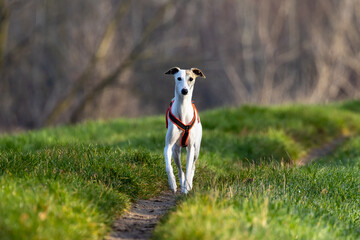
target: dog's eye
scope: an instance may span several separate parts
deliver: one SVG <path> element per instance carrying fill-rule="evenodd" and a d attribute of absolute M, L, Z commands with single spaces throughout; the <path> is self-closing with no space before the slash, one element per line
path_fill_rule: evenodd
<path fill-rule="evenodd" d="M 178 77 L 177 80 L 181 81 L 183 79 L 180 77 Z"/>
<path fill-rule="evenodd" d="M 193 81 L 193 78 L 191 77 L 190 76 L 189 81 Z"/>

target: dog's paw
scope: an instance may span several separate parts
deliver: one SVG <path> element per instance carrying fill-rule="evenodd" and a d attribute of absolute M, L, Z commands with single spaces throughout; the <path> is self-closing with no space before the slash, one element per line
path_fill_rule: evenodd
<path fill-rule="evenodd" d="M 181 188 L 181 194 L 188 194 L 191 189 L 187 188 Z"/>
<path fill-rule="evenodd" d="M 175 184 L 174 184 L 170 185 L 170 187 L 171 191 L 175 194 L 177 191 L 177 185 Z"/>

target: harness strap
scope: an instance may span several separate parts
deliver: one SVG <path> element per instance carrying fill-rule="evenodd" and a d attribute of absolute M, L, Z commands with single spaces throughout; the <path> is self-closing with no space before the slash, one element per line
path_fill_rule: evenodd
<path fill-rule="evenodd" d="M 194 104 L 192 104 L 194 112 L 194 116 L 190 124 L 186 125 L 173 115 L 171 111 L 171 108 L 174 101 L 173 100 L 170 104 L 169 108 L 167 109 L 166 116 L 166 128 L 168 128 L 168 117 L 177 127 L 183 131 L 181 138 L 181 145 L 182 147 L 186 147 L 187 146 L 187 142 L 189 137 L 189 133 L 192 127 L 193 127 L 197 118 L 198 122 L 200 121 L 198 113 L 196 108 Z"/>

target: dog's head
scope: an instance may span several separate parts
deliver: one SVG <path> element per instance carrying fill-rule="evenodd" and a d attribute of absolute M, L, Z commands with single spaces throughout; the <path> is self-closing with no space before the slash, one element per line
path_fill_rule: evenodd
<path fill-rule="evenodd" d="M 174 76 L 175 80 L 175 89 L 176 93 L 180 96 L 188 95 L 192 95 L 193 88 L 195 83 L 195 79 L 198 77 L 202 78 L 206 78 L 205 76 L 201 70 L 197 68 L 185 69 L 181 69 L 177 67 L 174 67 L 170 69 L 164 74 L 169 74 Z"/>

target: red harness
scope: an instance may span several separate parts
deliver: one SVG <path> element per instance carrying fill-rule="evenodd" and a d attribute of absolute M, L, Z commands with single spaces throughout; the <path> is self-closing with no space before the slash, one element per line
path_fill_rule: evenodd
<path fill-rule="evenodd" d="M 199 116 L 196 108 L 194 104 L 192 103 L 193 108 L 194 112 L 194 116 L 190 123 L 187 126 L 176 117 L 172 114 L 171 109 L 174 100 L 173 100 L 168 108 L 166 112 L 166 128 L 168 128 L 168 117 L 180 130 L 184 131 L 183 132 L 181 136 L 181 146 L 186 148 L 188 140 L 190 131 L 193 126 L 194 126 L 196 120 L 196 118 L 199 123 L 200 121 Z"/>

